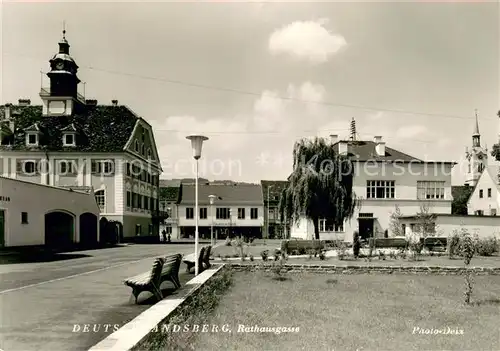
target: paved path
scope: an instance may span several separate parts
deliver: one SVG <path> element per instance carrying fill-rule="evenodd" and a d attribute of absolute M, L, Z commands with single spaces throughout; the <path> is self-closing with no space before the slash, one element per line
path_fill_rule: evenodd
<path fill-rule="evenodd" d="M 130 245 L 130 246 L 73 253 L 84 257 L 58 261 L 0 265 L 0 349 L 5 351 L 58 350 L 86 350 L 112 332 L 114 325 L 121 326 L 149 307 L 153 302 L 147 293 L 141 294 L 139 305 L 135 305 L 131 295 L 131 289 L 123 285 L 122 280 L 130 276 L 150 270 L 153 257 L 175 253 L 187 254 L 193 251 L 193 245 Z M 192 275 L 181 274 L 181 284 L 191 279 Z M 89 332 L 84 332 L 84 324 L 89 324 Z M 168 288 L 170 283 L 166 282 L 164 287 Z"/>

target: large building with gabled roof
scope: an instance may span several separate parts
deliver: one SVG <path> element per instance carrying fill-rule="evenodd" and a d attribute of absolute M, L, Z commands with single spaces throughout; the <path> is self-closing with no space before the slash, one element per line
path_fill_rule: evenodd
<path fill-rule="evenodd" d="M 78 66 L 70 54 L 70 46 L 63 30 L 63 37 L 59 43 L 59 50 L 50 61 L 50 70 L 47 74 L 51 84 L 40 89 L 41 105 L 32 105 L 30 99 L 20 99 L 17 105 L 7 104 L 0 107 L 0 175 L 21 180 L 48 185 L 66 187 L 92 187 L 101 212 L 101 218 L 116 222 L 119 236 L 125 240 L 147 236 L 158 237 L 159 225 L 158 190 L 161 167 L 153 131 L 150 124 L 127 107 L 113 100 L 108 104 L 100 104 L 95 100 L 86 100 L 79 90 Z"/>
<path fill-rule="evenodd" d="M 348 156 L 353 161 L 354 171 L 353 191 L 360 200 L 360 204 L 351 220 L 347 220 L 341 225 L 334 225 L 333 221 L 322 219 L 319 223 L 320 240 L 343 240 L 351 243 L 354 231 L 358 230 L 362 238 L 366 239 L 372 237 L 390 237 L 396 235 L 391 231 L 390 218 L 397 205 L 404 216 L 410 216 L 414 215 L 423 209 L 432 213 L 451 214 L 452 197 L 451 188 L 451 170 L 456 163 L 445 161 L 426 161 L 386 146 L 385 142 L 381 136 L 375 136 L 373 140 L 359 140 L 356 136 L 355 124 L 351 123 L 351 137 L 339 140 L 337 135 L 331 135 L 331 145 L 340 154 Z M 300 217 L 298 224 L 292 224 L 290 229 L 292 238 L 314 238 L 314 227 L 312 221 Z"/>

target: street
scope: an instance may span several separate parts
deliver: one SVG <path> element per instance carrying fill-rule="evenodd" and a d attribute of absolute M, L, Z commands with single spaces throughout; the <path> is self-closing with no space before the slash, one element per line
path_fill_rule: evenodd
<path fill-rule="evenodd" d="M 141 294 L 137 306 L 131 298 L 131 289 L 122 283 L 123 279 L 151 270 L 153 258 L 175 253 L 187 254 L 194 250 L 194 245 L 159 245 L 132 245 L 121 247 L 68 253 L 69 259 L 50 262 L 25 263 L 0 265 L 0 308 L 1 312 L 0 349 L 7 351 L 52 350 L 86 350 L 114 331 L 112 325 L 121 326 L 148 308 L 154 301 L 148 293 Z M 180 279 L 182 284 L 193 277 L 184 273 L 185 265 L 181 264 Z M 167 281 L 161 288 L 171 287 Z"/>

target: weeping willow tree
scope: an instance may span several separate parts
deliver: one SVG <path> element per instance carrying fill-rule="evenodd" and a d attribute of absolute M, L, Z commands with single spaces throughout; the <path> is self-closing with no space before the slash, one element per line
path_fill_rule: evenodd
<path fill-rule="evenodd" d="M 345 219 L 351 219 L 358 202 L 353 189 L 354 167 L 350 159 L 346 156 L 338 154 L 331 145 L 322 138 L 316 138 L 313 140 L 303 139 L 295 143 L 293 153 L 293 172 L 290 176 L 287 187 L 282 192 L 278 209 L 282 222 L 295 224 L 304 217 L 312 221 L 314 228 L 314 237 L 319 240 L 319 219 L 331 220 L 336 225 L 342 225 Z"/>

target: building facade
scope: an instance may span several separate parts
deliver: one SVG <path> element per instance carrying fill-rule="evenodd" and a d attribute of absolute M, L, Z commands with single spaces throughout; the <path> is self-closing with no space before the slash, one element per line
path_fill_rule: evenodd
<path fill-rule="evenodd" d="M 179 216 L 179 204 L 181 197 L 181 180 L 170 180 L 160 179 L 159 200 L 159 207 L 160 211 L 166 213 L 166 215 L 160 225 L 160 236 L 165 231 L 166 235 L 170 235 L 171 239 L 180 239 L 180 233 L 178 224 Z"/>
<path fill-rule="evenodd" d="M 56 187 L 4 177 L 0 177 L 0 247 L 38 246 L 43 245 L 55 248 L 66 248 L 78 243 L 84 246 L 94 246 L 100 241 L 99 234 L 99 209 L 92 191 L 84 192 Z"/>
<path fill-rule="evenodd" d="M 500 209 L 500 183 L 499 179 L 500 171 L 500 166 L 488 166 L 480 176 L 471 194 L 467 203 L 468 215 L 488 216 L 498 216 Z"/>
<path fill-rule="evenodd" d="M 50 61 L 50 70 L 47 74 L 50 82 L 48 87 L 42 87 L 40 93 L 42 105 L 34 106 L 29 99 L 20 99 L 18 105 L 7 104 L 0 107 L 0 157 L 0 175 L 16 179 L 47 185 L 73 187 L 92 187 L 101 212 L 100 216 L 108 221 L 114 221 L 119 224 L 121 240 L 129 240 L 142 236 L 157 236 L 159 224 L 158 205 L 158 190 L 161 168 L 152 128 L 144 119 L 138 116 L 130 109 L 114 100 L 110 104 L 102 105 L 95 100 L 87 100 L 78 92 L 80 80 L 77 75 L 78 67 L 68 50 L 70 46 L 63 32 L 63 38 L 59 43 L 59 51 Z"/>
<path fill-rule="evenodd" d="M 262 195 L 262 187 L 258 184 L 246 184 L 229 182 L 225 183 L 199 183 L 199 213 L 195 214 L 195 186 L 190 184 L 182 184 L 182 194 L 180 203 L 178 207 L 178 222 L 181 238 L 193 238 L 195 234 L 195 216 L 198 216 L 200 238 L 210 239 L 212 227 L 214 229 L 214 237 L 221 239 L 228 237 L 240 236 L 262 238 L 262 229 L 264 222 L 264 205 Z M 215 197 L 214 204 L 210 205 L 210 195 Z"/>
<path fill-rule="evenodd" d="M 320 240 L 341 240 L 352 242 L 353 232 L 358 230 L 362 238 L 377 237 L 387 237 L 395 235 L 390 231 L 390 217 L 398 205 L 402 215 L 416 215 L 423 207 L 434 213 L 440 213 L 451 214 L 452 197 L 451 192 L 451 168 L 456 164 L 452 162 L 430 162 L 419 159 L 394 149 L 387 147 L 381 137 L 377 136 L 373 141 L 362 141 L 354 139 L 337 141 L 337 136 L 332 136 L 332 145 L 339 154 L 348 155 L 352 160 L 355 167 L 353 189 L 356 195 L 360 200 L 360 205 L 356 210 L 352 219 L 344 221 L 343 225 L 335 226 L 334 223 L 323 219 L 319 222 Z M 298 222 L 291 225 L 291 238 L 311 239 L 314 235 L 314 227 L 312 221 L 300 217 Z"/>
<path fill-rule="evenodd" d="M 282 222 L 279 213 L 279 204 L 282 191 L 287 187 L 287 181 L 278 181 L 262 180 L 261 185 L 263 193 L 264 207 L 264 226 L 263 235 L 267 238 L 281 238 L 283 239 L 288 238 L 289 230 L 289 226 Z"/>

